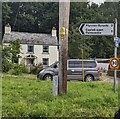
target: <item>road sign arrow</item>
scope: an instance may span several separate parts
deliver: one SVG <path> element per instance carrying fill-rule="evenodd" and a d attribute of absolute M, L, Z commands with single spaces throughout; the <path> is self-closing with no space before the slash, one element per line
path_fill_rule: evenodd
<path fill-rule="evenodd" d="M 83 35 L 84 35 L 83 28 L 85 24 L 81 24 L 79 28 L 79 32 Z"/>

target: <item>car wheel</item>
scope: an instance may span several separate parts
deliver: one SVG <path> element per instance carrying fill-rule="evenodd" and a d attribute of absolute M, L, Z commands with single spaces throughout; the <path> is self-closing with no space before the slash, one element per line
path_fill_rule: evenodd
<path fill-rule="evenodd" d="M 85 81 L 90 82 L 88 81 L 93 81 L 94 79 L 95 78 L 91 75 L 87 75 L 85 78 Z"/>
<path fill-rule="evenodd" d="M 43 78 L 45 80 L 52 80 L 53 78 L 54 77 L 50 74 L 46 74 Z"/>

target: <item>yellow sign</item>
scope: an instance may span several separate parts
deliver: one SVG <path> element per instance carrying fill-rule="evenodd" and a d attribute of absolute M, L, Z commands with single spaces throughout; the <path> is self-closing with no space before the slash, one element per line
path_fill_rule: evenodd
<path fill-rule="evenodd" d="M 61 27 L 60 30 L 60 35 L 61 39 L 63 39 L 66 33 L 65 31 L 65 27 Z"/>
<path fill-rule="evenodd" d="M 110 58 L 110 69 L 119 69 L 119 64 L 120 66 L 119 62 L 119 58 Z"/>

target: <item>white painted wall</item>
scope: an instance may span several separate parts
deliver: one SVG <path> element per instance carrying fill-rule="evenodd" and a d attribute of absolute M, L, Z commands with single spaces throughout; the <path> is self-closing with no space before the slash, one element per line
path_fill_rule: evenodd
<path fill-rule="evenodd" d="M 50 46 L 49 50 L 50 52 L 50 62 L 49 60 L 50 65 L 59 60 L 59 53 L 57 47 L 58 46 Z"/>
<path fill-rule="evenodd" d="M 35 64 L 43 63 L 42 62 L 42 58 L 49 58 L 49 65 L 53 64 L 55 61 L 58 61 L 59 55 L 58 51 L 57 46 L 49 46 L 49 54 L 47 54 L 43 53 L 43 45 L 34 45 L 34 51 L 33 55 L 34 55 L 38 58 L 35 60 Z M 26 44 L 21 44 L 21 50 L 22 54 L 21 52 L 20 56 L 23 57 L 19 59 L 19 63 L 25 63 L 26 66 L 26 62 L 24 62 L 23 58 L 28 55 L 30 54 L 27 52 L 28 48 L 28 45 Z"/>
<path fill-rule="evenodd" d="M 36 60 L 36 64 L 42 63 L 42 61 L 40 55 L 42 52 L 42 46 L 40 45 L 34 45 L 34 55 L 38 58 Z"/>
<path fill-rule="evenodd" d="M 19 58 L 19 64 L 25 64 L 26 66 L 26 63 L 24 59 L 27 54 L 27 45 L 25 44 L 20 44 L 21 47 L 20 52 L 21 50 L 20 57 L 22 58 Z"/>

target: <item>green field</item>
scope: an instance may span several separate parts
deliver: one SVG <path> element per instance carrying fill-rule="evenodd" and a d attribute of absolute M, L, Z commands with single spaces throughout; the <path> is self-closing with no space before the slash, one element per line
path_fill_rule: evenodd
<path fill-rule="evenodd" d="M 111 83 L 99 82 L 101 81 L 93 82 L 82 82 L 74 81 L 76 82 L 70 81 L 68 83 L 68 90 L 67 95 L 54 97 L 53 95 L 52 97 L 52 82 L 50 81 L 38 81 L 36 80 L 36 76 L 32 75 L 26 75 L 16 76 L 5 74 L 3 75 L 2 84 L 2 111 L 3 117 L 79 117 L 83 116 L 90 117 L 113 117 L 116 110 L 117 112 L 118 108 L 118 93 L 115 94 L 113 91 L 113 84 Z"/>

